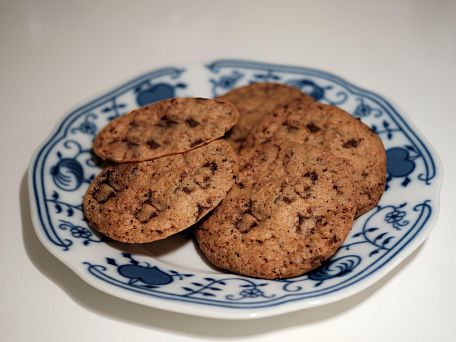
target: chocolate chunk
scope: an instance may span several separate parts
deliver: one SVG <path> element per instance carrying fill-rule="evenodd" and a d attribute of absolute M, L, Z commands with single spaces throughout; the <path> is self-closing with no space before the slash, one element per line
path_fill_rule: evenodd
<path fill-rule="evenodd" d="M 281 124 L 286 127 L 287 131 L 291 132 L 293 131 L 297 131 L 299 128 L 300 127 L 293 124 L 288 121 L 286 121 Z"/>
<path fill-rule="evenodd" d="M 296 199 L 294 198 L 293 198 L 285 196 L 283 199 L 283 201 L 287 204 L 293 203 L 292 202 Z"/>
<path fill-rule="evenodd" d="M 196 216 L 197 221 L 198 220 L 202 217 L 204 211 L 210 207 L 208 207 L 201 204 L 202 203 L 197 203 L 196 212 L 195 216 Z"/>
<path fill-rule="evenodd" d="M 253 228 L 257 226 L 258 226 L 258 222 L 256 218 L 252 215 L 248 213 L 247 213 L 243 215 L 241 219 L 237 222 L 236 227 L 241 233 L 245 233 L 249 231 Z"/>
<path fill-rule="evenodd" d="M 115 189 L 110 185 L 106 183 L 102 183 L 99 188 L 94 195 L 94 198 L 100 203 L 105 203 L 107 200 L 115 195 Z"/>
<path fill-rule="evenodd" d="M 351 139 L 347 141 L 342 145 L 343 147 L 344 148 L 356 148 L 358 145 L 358 141 L 354 139 Z"/>
<path fill-rule="evenodd" d="M 186 119 L 186 123 L 192 128 L 193 128 L 199 125 L 199 122 L 190 117 L 191 118 Z"/>
<path fill-rule="evenodd" d="M 128 146 L 128 147 L 133 148 L 137 146 L 139 146 L 139 144 L 128 139 L 129 138 L 125 138 L 120 141 L 124 143 Z"/>
<path fill-rule="evenodd" d="M 201 139 L 196 139 L 198 140 L 193 141 L 190 146 L 193 147 L 194 147 L 201 144 L 202 142 L 203 144 L 203 140 Z"/>
<path fill-rule="evenodd" d="M 317 126 L 312 122 L 306 125 L 306 126 L 308 130 L 312 133 L 314 133 L 320 131 L 320 128 Z"/>
<path fill-rule="evenodd" d="M 156 149 L 162 146 L 154 140 L 155 139 L 152 139 L 152 138 L 147 141 L 147 145 L 152 149 Z"/>
<path fill-rule="evenodd" d="M 203 166 L 203 167 L 210 168 L 211 171 L 214 172 L 218 169 L 216 168 L 218 168 L 216 163 L 212 161 L 213 162 L 206 162 Z"/>
<path fill-rule="evenodd" d="M 182 189 L 183 192 L 187 194 L 190 194 L 193 190 L 186 186 L 185 185 Z"/>
<path fill-rule="evenodd" d="M 318 179 L 318 174 L 316 172 L 312 171 L 313 172 L 306 172 L 304 175 L 304 177 L 308 177 L 313 181 L 319 180 Z"/>
<path fill-rule="evenodd" d="M 151 219 L 156 216 L 157 216 L 157 211 L 155 207 L 148 203 L 144 203 L 142 206 L 135 215 L 139 222 L 142 223 L 146 223 Z"/>
<path fill-rule="evenodd" d="M 164 117 L 161 117 L 159 122 L 157 125 L 164 128 L 168 128 L 173 126 L 177 124 L 178 122 L 170 118 L 166 115 L 162 116 Z"/>

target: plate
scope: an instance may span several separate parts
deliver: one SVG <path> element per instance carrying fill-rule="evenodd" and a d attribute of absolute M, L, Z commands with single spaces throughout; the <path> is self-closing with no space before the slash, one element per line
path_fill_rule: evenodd
<path fill-rule="evenodd" d="M 44 246 L 84 280 L 98 289 L 118 297 L 152 307 L 199 316 L 232 319 L 240 319 L 265 317 L 318 306 L 348 297 L 370 286 L 393 269 L 425 240 L 437 218 L 442 170 L 438 157 L 430 145 L 396 107 L 379 95 L 360 88 L 330 73 L 308 68 L 235 60 L 219 60 L 210 62 L 158 69 L 136 78 L 83 105 L 65 116 L 33 156 L 29 171 L 29 188 L 32 218 L 37 235 Z M 378 206 L 356 220 L 349 236 L 337 253 L 321 267 L 300 277 L 278 280 L 264 280 L 224 273 L 210 266 L 199 252 L 189 232 L 183 232 L 166 240 L 143 245 L 125 245 L 106 240 L 91 229 L 84 220 L 81 205 L 83 196 L 90 182 L 100 170 L 91 152 L 92 141 L 99 130 L 111 120 L 139 106 L 170 97 L 212 97 L 222 94 L 235 87 L 262 81 L 285 83 L 299 88 L 319 101 L 339 106 L 364 122 L 382 138 L 387 154 L 387 189 Z"/>

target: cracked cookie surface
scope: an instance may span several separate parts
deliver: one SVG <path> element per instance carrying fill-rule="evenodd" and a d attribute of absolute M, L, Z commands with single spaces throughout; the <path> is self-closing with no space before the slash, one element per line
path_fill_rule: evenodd
<path fill-rule="evenodd" d="M 96 137 L 93 147 L 94 151 L 99 157 L 117 162 L 127 162 L 151 160 L 157 158 L 190 150 L 221 137 L 237 122 L 239 114 L 232 104 L 227 102 L 201 98 L 176 98 L 161 101 L 142 107 L 116 119 L 103 128 Z"/>
<path fill-rule="evenodd" d="M 354 178 L 358 199 L 356 216 L 363 214 L 376 206 L 384 191 L 386 183 L 386 154 L 382 141 L 368 126 L 341 109 L 336 107 L 314 102 L 303 101 L 298 99 L 293 101 L 264 117 L 262 121 L 248 137 L 246 144 L 247 148 L 256 145 L 260 145 L 266 142 L 277 139 L 285 139 L 297 143 L 317 145 L 329 151 L 335 155 L 347 159 L 354 168 Z"/>
<path fill-rule="evenodd" d="M 234 183 L 234 178 L 237 172 L 237 156 L 228 143 L 222 140 L 217 140 L 199 148 L 180 154 L 168 156 L 150 161 L 112 165 L 104 169 L 89 186 L 83 201 L 84 213 L 90 224 L 100 232 L 115 240 L 130 243 L 145 243 L 165 238 L 193 225 L 219 204 Z"/>
<path fill-rule="evenodd" d="M 228 133 L 227 139 L 236 151 L 241 150 L 247 134 L 259 123 L 264 116 L 278 107 L 285 104 L 294 99 L 298 98 L 302 98 L 312 103 L 313 99 L 296 88 L 282 84 L 270 83 L 256 83 L 234 89 L 223 95 L 218 97 L 218 99 L 229 101 L 236 107 L 240 114 L 238 122 Z"/>
<path fill-rule="evenodd" d="M 325 260 L 333 255 L 346 238 L 352 226 L 356 207 L 355 190 L 351 175 L 352 171 L 351 166 L 347 161 L 315 146 L 297 144 L 286 141 L 274 141 L 252 148 L 241 155 L 239 172 L 235 184 L 222 202 L 196 231 L 196 238 L 201 249 L 208 259 L 217 267 L 248 276 L 272 279 L 297 276 L 317 267 Z"/>

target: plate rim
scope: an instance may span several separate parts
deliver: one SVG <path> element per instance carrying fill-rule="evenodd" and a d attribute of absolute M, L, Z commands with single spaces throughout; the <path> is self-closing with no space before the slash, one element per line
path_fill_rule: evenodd
<path fill-rule="evenodd" d="M 41 153 L 52 139 L 56 139 L 64 123 L 71 117 L 85 108 L 93 105 L 109 94 L 113 94 L 143 78 L 147 78 L 157 72 L 175 67 L 157 67 L 149 71 L 120 83 L 120 86 L 114 87 L 94 97 L 61 116 L 51 131 L 33 153 L 28 169 L 27 177 L 31 218 L 34 230 L 41 243 L 48 251 L 90 285 L 104 292 L 119 298 L 147 306 L 164 310 L 211 318 L 230 319 L 243 319 L 268 317 L 328 304 L 347 298 L 366 289 L 387 275 L 407 258 L 427 239 L 434 228 L 439 217 L 441 189 L 443 181 L 443 167 L 440 156 L 430 142 L 421 132 L 397 103 L 384 96 L 358 86 L 330 72 L 313 68 L 240 59 L 216 59 L 208 62 L 203 62 L 182 63 L 176 68 L 189 67 L 196 65 L 206 65 L 222 62 L 248 63 L 278 67 L 296 68 L 298 70 L 314 71 L 340 81 L 361 92 L 373 95 L 389 105 L 398 115 L 414 135 L 420 140 L 434 160 L 436 173 L 433 181 L 434 185 L 429 193 L 433 206 L 431 215 L 423 227 L 412 240 L 384 261 L 381 266 L 370 272 L 362 280 L 348 286 L 342 291 L 333 292 L 315 300 L 298 299 L 264 307 L 227 307 L 204 305 L 203 303 L 185 302 L 170 298 L 165 299 L 123 290 L 89 275 L 81 265 L 77 265 L 73 259 L 50 243 L 43 234 L 43 228 L 38 217 L 37 203 L 35 202 L 34 175 L 35 166 Z M 173 308 L 169 308 L 169 300 L 172 300 Z M 146 298 L 145 302 L 140 300 Z M 394 262 L 390 261 L 395 258 Z"/>

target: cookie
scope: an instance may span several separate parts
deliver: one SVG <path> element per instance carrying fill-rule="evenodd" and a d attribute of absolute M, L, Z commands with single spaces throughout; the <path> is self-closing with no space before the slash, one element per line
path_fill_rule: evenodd
<path fill-rule="evenodd" d="M 351 177 L 352 169 L 347 161 L 317 147 L 279 141 L 256 146 L 240 156 L 240 168 L 236 182 L 224 200 L 202 224 L 196 231 L 196 238 L 201 249 L 211 263 L 222 269 L 249 276 L 271 279 L 298 276 L 317 267 L 325 260 L 333 255 L 346 238 L 352 226 L 356 207 L 355 188 Z"/>
<path fill-rule="evenodd" d="M 354 175 L 355 184 L 358 190 L 357 196 L 358 200 L 356 217 L 363 214 L 377 205 L 384 191 L 386 183 L 386 153 L 381 140 L 370 128 L 354 117 L 337 107 L 314 102 L 302 101 L 298 99 L 268 115 L 263 120 L 249 137 L 245 145 L 250 146 L 264 143 L 276 139 L 286 139 L 298 143 L 303 143 L 317 145 L 332 152 L 336 156 L 347 159 L 354 167 Z"/>
<path fill-rule="evenodd" d="M 83 205 L 84 213 L 90 224 L 100 232 L 115 240 L 128 243 L 144 243 L 162 239 L 185 229 L 197 222 L 216 206 L 224 198 L 234 182 L 234 178 L 237 172 L 237 156 L 228 143 L 222 140 L 217 140 L 199 148 L 184 153 L 164 157 L 150 161 L 134 163 L 115 164 L 104 169 L 96 178 L 89 187 L 84 198 Z"/>
<path fill-rule="evenodd" d="M 234 89 L 220 97 L 219 95 L 218 99 L 229 101 L 236 107 L 240 114 L 238 122 L 229 132 L 228 140 L 232 146 L 236 151 L 240 150 L 247 135 L 261 120 L 266 114 L 296 98 L 302 98 L 310 102 L 314 100 L 296 88 L 282 84 L 268 83 L 255 83 L 249 85 Z"/>
<path fill-rule="evenodd" d="M 190 150 L 221 137 L 237 122 L 239 114 L 235 108 L 229 102 L 199 98 L 176 98 L 161 101 L 135 110 L 123 116 L 116 119 L 103 128 L 96 137 L 93 147 L 94 151 L 99 157 L 117 162 L 127 162 L 151 160 L 160 157 L 183 152 Z"/>

